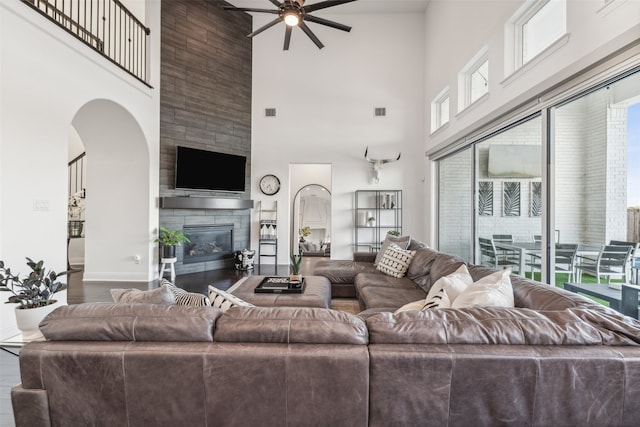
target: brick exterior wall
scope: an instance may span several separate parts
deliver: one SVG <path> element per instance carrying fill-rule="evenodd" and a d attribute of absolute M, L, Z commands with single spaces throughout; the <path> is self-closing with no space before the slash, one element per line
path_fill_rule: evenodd
<path fill-rule="evenodd" d="M 162 0 L 161 74 L 160 188 L 160 196 L 202 196 L 250 198 L 252 47 L 251 40 L 245 36 L 252 31 L 252 19 L 248 14 L 228 12 L 222 9 L 223 2 L 213 2 L 201 0 Z M 218 192 L 175 190 L 175 149 L 177 145 L 239 155 L 247 156 L 246 191 L 240 195 Z M 185 225 L 234 223 L 234 249 L 239 251 L 250 246 L 250 210 L 160 209 L 160 225 L 174 229 L 181 229 Z M 180 274 L 216 269 L 233 265 L 231 260 L 182 265 L 182 252 L 179 247 L 175 273 Z"/>

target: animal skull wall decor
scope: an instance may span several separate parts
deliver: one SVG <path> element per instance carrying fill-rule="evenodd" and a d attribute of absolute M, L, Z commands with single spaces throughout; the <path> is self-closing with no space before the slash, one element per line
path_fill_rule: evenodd
<path fill-rule="evenodd" d="M 396 161 L 400 159 L 402 153 L 398 153 L 397 158 L 385 159 L 372 159 L 368 157 L 368 147 L 367 147 L 364 154 L 365 159 L 372 165 L 372 175 L 373 173 L 372 179 L 373 183 L 379 183 L 381 170 L 384 164 Z"/>

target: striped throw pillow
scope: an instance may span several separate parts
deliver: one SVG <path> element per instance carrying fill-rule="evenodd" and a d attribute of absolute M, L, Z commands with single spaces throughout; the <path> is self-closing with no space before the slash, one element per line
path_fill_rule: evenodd
<path fill-rule="evenodd" d="M 189 292 L 183 289 L 179 288 L 172 283 L 165 279 L 162 278 L 161 285 L 166 285 L 169 289 L 173 295 L 177 305 L 205 306 L 211 306 L 211 302 L 207 296 L 199 293 L 195 293 Z"/>
<path fill-rule="evenodd" d="M 243 300 L 229 293 L 209 285 L 209 300 L 211 301 L 211 305 L 216 308 L 220 308 L 224 312 L 228 309 L 232 307 L 239 306 L 254 307 L 256 306 Z"/>

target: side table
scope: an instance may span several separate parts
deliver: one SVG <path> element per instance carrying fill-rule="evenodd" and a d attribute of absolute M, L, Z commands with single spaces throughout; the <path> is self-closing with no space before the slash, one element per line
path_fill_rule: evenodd
<path fill-rule="evenodd" d="M 0 349 L 15 356 L 19 356 L 20 350 L 27 342 L 23 340 L 23 336 L 21 332 L 19 334 L 9 337 L 0 341 Z M 11 350 L 16 349 L 16 352 Z"/>
<path fill-rule="evenodd" d="M 159 275 L 160 273 L 160 279 L 162 279 L 166 271 L 170 271 L 171 282 L 174 283 L 175 281 L 175 270 L 174 265 L 177 260 L 177 258 L 173 257 L 175 258 L 162 258 L 161 261 L 161 265 Z M 165 266 L 168 264 L 168 267 Z"/>

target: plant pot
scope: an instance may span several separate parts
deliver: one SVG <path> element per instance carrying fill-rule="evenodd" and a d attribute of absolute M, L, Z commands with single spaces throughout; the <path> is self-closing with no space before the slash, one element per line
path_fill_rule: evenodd
<path fill-rule="evenodd" d="M 292 283 L 298 283 L 302 281 L 302 275 L 300 274 L 290 274 L 289 277 L 289 281 Z"/>
<path fill-rule="evenodd" d="M 40 323 L 50 312 L 63 305 L 63 304 L 53 300 L 49 305 L 33 308 L 20 308 L 20 306 L 15 308 L 16 323 L 19 330 L 22 332 L 24 341 L 29 341 L 41 339 L 43 338 L 39 328 Z"/>
<path fill-rule="evenodd" d="M 174 245 L 167 246 L 163 245 L 162 248 L 162 258 L 176 258 L 176 246 Z"/>

